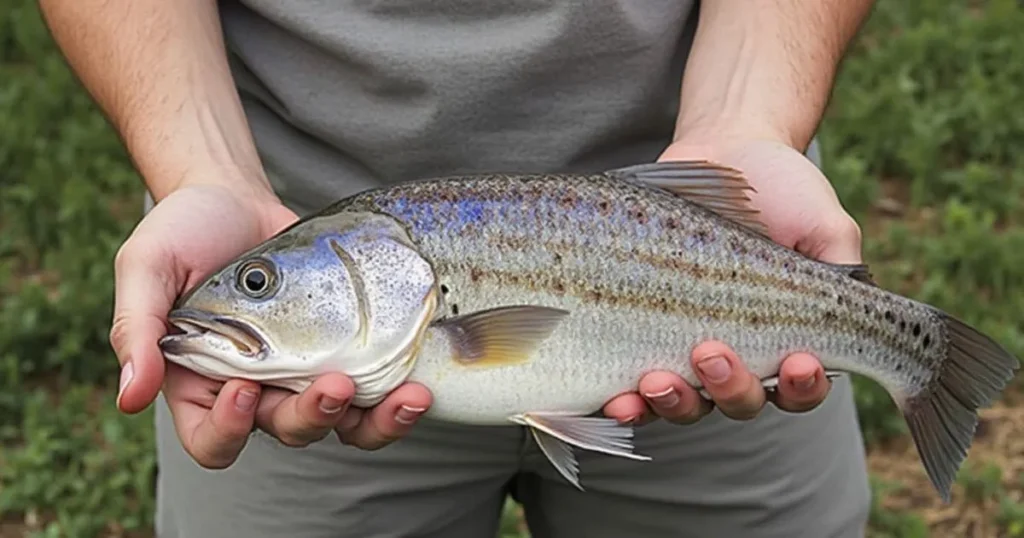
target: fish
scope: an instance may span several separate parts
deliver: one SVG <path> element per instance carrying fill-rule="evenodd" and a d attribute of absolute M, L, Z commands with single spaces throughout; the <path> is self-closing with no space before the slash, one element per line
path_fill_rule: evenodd
<path fill-rule="evenodd" d="M 365 190 L 329 204 L 233 259 L 177 299 L 166 319 L 174 329 L 158 341 L 167 360 L 214 379 L 242 378 L 298 392 L 326 372 L 349 375 L 355 386 L 354 407 L 372 407 L 403 382 L 417 382 L 428 388 L 434 397 L 426 418 L 472 425 L 516 424 L 526 428 L 548 460 L 567 481 L 583 491 L 577 449 L 640 461 L 652 459 L 635 449 L 633 426 L 602 415 L 599 410 L 614 396 L 635 390 L 641 377 L 654 370 L 673 371 L 707 396 L 688 359 L 693 348 L 709 338 L 726 342 L 769 390 L 777 386 L 781 361 L 791 353 L 806 352 L 818 357 L 830 377 L 858 373 L 883 387 L 902 413 L 927 475 L 944 502 L 950 502 L 952 483 L 970 448 L 981 410 L 1001 394 L 1019 367 L 1019 360 L 992 338 L 938 308 L 879 287 L 865 264 L 832 264 L 808 257 L 771 239 L 750 196 L 754 189 L 741 171 L 706 159 L 637 164 L 594 173 L 481 173 L 423 178 Z"/>

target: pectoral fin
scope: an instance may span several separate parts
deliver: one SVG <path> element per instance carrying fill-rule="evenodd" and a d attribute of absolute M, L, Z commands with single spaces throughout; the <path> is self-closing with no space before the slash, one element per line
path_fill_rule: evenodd
<path fill-rule="evenodd" d="M 572 484 L 582 490 L 578 478 L 578 466 L 572 447 L 593 451 L 640 461 L 649 461 L 651 457 L 634 454 L 632 440 L 634 432 L 632 426 L 619 424 L 615 419 L 602 417 L 587 417 L 575 415 L 563 415 L 552 413 L 526 413 L 510 417 L 511 421 L 529 427 L 540 448 L 555 468 Z"/>
<path fill-rule="evenodd" d="M 559 323 L 570 312 L 554 308 L 527 305 L 503 307 L 480 311 L 445 319 L 435 323 L 450 335 L 455 349 L 455 360 L 461 363 L 476 365 L 500 365 L 524 362 L 540 343 L 550 336 Z"/>

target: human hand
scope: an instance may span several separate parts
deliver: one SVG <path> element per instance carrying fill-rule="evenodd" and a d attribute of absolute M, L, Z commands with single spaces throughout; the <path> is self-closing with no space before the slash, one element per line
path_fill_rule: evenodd
<path fill-rule="evenodd" d="M 810 257 L 833 263 L 861 263 L 861 238 L 859 226 L 844 210 L 829 182 L 815 165 L 801 153 L 780 141 L 727 136 L 712 143 L 693 143 L 698 137 L 689 137 L 668 147 L 658 160 L 706 159 L 740 169 L 757 192 L 751 194 L 752 202 L 760 211 L 759 217 L 768 229 L 771 238 L 782 245 L 793 248 Z M 677 374 L 664 371 L 652 372 L 641 378 L 637 391 L 616 396 L 604 406 L 604 414 L 620 421 L 642 424 L 659 417 L 681 424 L 696 422 L 716 406 L 729 418 L 744 420 L 756 417 L 768 400 L 788 412 L 807 412 L 824 402 L 831 386 L 818 359 L 806 353 L 789 355 L 780 366 L 778 389 L 767 394 L 758 378 L 746 369 L 738 356 L 725 342 L 707 341 L 696 347 L 690 355 L 695 371 L 712 400 L 706 400 Z"/>
<path fill-rule="evenodd" d="M 351 379 L 337 373 L 322 376 L 300 394 L 237 379 L 221 383 L 164 360 L 157 341 L 167 332 L 166 316 L 177 296 L 240 253 L 266 239 L 297 218 L 273 196 L 241 195 L 217 184 L 182 187 L 166 197 L 147 214 L 120 249 L 115 262 L 115 314 L 109 339 L 123 368 L 117 405 L 124 413 L 137 413 L 150 404 L 162 387 L 180 439 L 186 451 L 204 468 L 230 467 L 246 443 L 254 425 L 290 446 L 305 446 L 336 431 L 342 442 L 366 449 L 377 449 L 403 436 L 432 401 L 429 391 L 420 385 L 402 385 L 371 410 L 348 407 L 355 390 Z"/>

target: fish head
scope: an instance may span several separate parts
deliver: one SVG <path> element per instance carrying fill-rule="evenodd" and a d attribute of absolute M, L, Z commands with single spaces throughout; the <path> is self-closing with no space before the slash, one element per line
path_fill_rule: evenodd
<path fill-rule="evenodd" d="M 213 379 L 244 378 L 300 390 L 318 375 L 330 371 L 351 375 L 358 391 L 378 391 L 379 386 L 359 386 L 359 375 L 379 385 L 397 385 L 403 372 L 407 373 L 418 344 L 438 308 L 439 296 L 432 266 L 422 255 L 399 223 L 382 215 L 366 213 L 341 213 L 299 223 L 228 263 L 180 298 L 168 315 L 168 322 L 179 330 L 160 339 L 160 347 L 167 359 Z"/>

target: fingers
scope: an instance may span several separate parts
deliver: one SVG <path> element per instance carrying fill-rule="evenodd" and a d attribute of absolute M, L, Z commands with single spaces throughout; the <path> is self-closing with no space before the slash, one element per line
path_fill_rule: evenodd
<path fill-rule="evenodd" d="M 138 413 L 154 400 L 161 387 L 165 372 L 164 359 L 156 342 L 166 333 L 164 317 L 172 305 L 176 291 L 172 288 L 174 280 L 169 269 L 171 262 L 160 255 L 159 247 L 137 239 L 129 239 L 120 249 L 115 260 L 115 296 L 114 317 L 109 339 L 122 368 L 116 406 L 125 413 Z"/>
<path fill-rule="evenodd" d="M 644 424 L 656 418 L 656 416 L 643 398 L 637 392 L 630 392 L 618 395 L 608 401 L 602 409 L 602 412 L 605 416 L 616 419 L 620 424 L 628 424 L 637 425 Z"/>
<path fill-rule="evenodd" d="M 231 465 L 244 447 L 254 424 L 256 407 L 260 394 L 260 386 L 255 383 L 238 380 L 229 381 L 222 386 L 218 383 L 202 377 L 175 365 L 168 368 L 165 392 L 178 435 L 187 453 L 201 466 L 211 469 L 222 469 Z"/>
<path fill-rule="evenodd" d="M 642 378 L 639 384 L 639 390 L 655 414 L 671 422 L 681 424 L 691 424 L 696 422 L 711 411 L 714 407 L 713 403 L 705 399 L 692 387 L 685 382 L 680 375 L 665 372 L 652 372 Z"/>
<path fill-rule="evenodd" d="M 726 416 L 738 420 L 747 420 L 756 416 L 766 404 L 766 395 L 759 378 L 750 373 L 730 347 L 721 342 L 709 341 L 697 346 L 691 355 L 696 374 L 716 405 Z"/>
<path fill-rule="evenodd" d="M 824 369 L 816 358 L 806 353 L 797 353 L 786 358 L 781 365 L 779 376 L 779 385 L 775 395 L 771 398 L 778 408 L 795 413 L 805 412 L 815 408 L 825 400 L 831 388 L 831 382 L 826 378 Z"/>
<path fill-rule="evenodd" d="M 278 439 L 287 446 L 302 447 L 322 439 L 333 431 L 349 408 L 349 404 L 355 392 L 355 387 L 350 378 L 341 374 L 333 373 L 321 376 L 301 393 L 297 394 L 288 391 L 267 389 L 257 409 L 256 423 L 258 427 Z"/>
<path fill-rule="evenodd" d="M 372 408 L 363 410 L 354 409 L 348 413 L 336 430 L 343 443 L 355 446 L 367 450 L 375 450 L 383 447 L 407 434 L 418 420 L 429 408 L 432 403 L 432 397 L 429 391 L 421 385 L 413 383 L 407 383 L 394 390 L 387 398 Z"/>
<path fill-rule="evenodd" d="M 630 393 L 619 395 L 608 402 L 603 409 L 605 415 L 617 419 L 620 423 L 645 424 L 659 417 L 678 424 L 692 424 L 710 412 L 714 404 L 704 399 L 677 374 L 664 371 L 657 371 L 646 374 L 641 380 L 638 387 L 638 393 Z"/>

